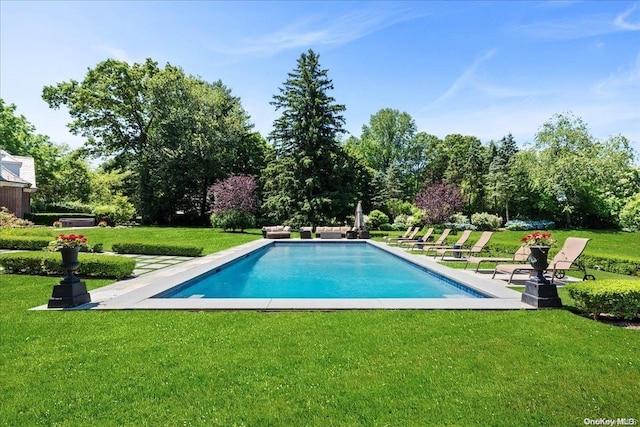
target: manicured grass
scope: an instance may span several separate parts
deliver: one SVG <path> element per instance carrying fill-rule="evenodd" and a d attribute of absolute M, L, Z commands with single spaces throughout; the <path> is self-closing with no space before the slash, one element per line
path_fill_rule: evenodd
<path fill-rule="evenodd" d="M 90 244 L 102 243 L 105 251 L 112 251 L 112 243 L 144 243 L 148 244 L 161 243 L 175 245 L 200 246 L 204 247 L 203 254 L 206 255 L 263 237 L 261 231 L 256 229 L 248 230 L 244 233 L 223 232 L 217 229 L 209 228 L 171 227 L 156 227 L 140 226 L 124 228 L 94 227 L 71 229 L 56 229 L 52 227 L 45 227 L 29 229 L 19 229 L 2 231 L 10 234 L 49 236 L 53 237 L 59 234 L 77 233 L 85 235 L 88 239 Z"/>
<path fill-rule="evenodd" d="M 550 230 L 557 242 L 557 247 L 561 247 L 567 237 L 575 237 L 590 238 L 591 240 L 587 245 L 584 253 L 595 256 L 611 256 L 620 257 L 625 259 L 632 258 L 640 259 L 640 232 L 636 232 L 632 233 L 612 230 Z M 495 245 L 513 247 L 515 251 L 520 244 L 520 239 L 528 233 L 527 231 L 501 231 L 494 232 L 489 242 L 488 246 Z M 466 246 L 471 245 L 477 241 L 481 234 L 481 231 L 476 231 L 471 234 Z M 451 245 L 458 239 L 458 235 L 450 235 L 446 242 Z M 403 232 L 389 232 L 400 236 Z M 438 234 L 434 234 L 437 240 Z"/>
<path fill-rule="evenodd" d="M 225 425 L 491 425 L 495 426 L 582 425 L 584 418 L 617 417 L 640 417 L 637 401 L 640 390 L 640 331 L 623 329 L 589 320 L 564 310 L 499 312 L 495 311 L 349 311 L 327 312 L 170 312 L 166 311 L 60 312 L 27 311 L 30 307 L 47 303 L 53 279 L 0 274 L 1 370 L 0 424 L 5 425 L 150 425 Z M 88 280 L 91 290 L 107 282 Z"/>
<path fill-rule="evenodd" d="M 585 418 L 640 417 L 636 399 L 640 392 L 640 331 L 624 329 L 583 318 L 567 310 L 513 311 L 403 311 L 265 312 L 77 311 L 28 311 L 32 307 L 48 302 L 54 278 L 0 274 L 0 382 L 4 388 L 0 398 L 0 425 L 202 425 L 493 425 L 497 426 L 582 425 Z M 257 229 L 248 234 L 224 233 L 211 229 L 138 227 L 123 230 L 94 228 L 81 231 L 92 241 L 103 241 L 107 250 L 113 242 L 128 241 L 179 243 L 203 245 L 206 254 L 262 237 Z M 90 289 L 109 284 L 108 280 L 86 280 Z M 563 289 L 558 290 L 565 305 L 573 305 Z M 522 232 L 514 232 L 510 240 L 517 240 Z M 51 236 L 61 232 L 50 228 Z"/>

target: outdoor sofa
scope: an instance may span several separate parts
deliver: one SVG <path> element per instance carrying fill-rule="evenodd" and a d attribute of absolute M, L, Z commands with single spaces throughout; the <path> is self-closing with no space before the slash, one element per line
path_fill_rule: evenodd
<path fill-rule="evenodd" d="M 321 226 L 317 227 L 315 232 L 316 238 L 327 239 L 336 239 L 345 238 L 348 231 L 351 231 L 351 227 L 346 226 L 338 227 L 326 227 Z"/>
<path fill-rule="evenodd" d="M 291 234 L 290 227 L 286 226 L 266 226 L 262 228 L 263 237 L 269 239 L 281 239 L 290 238 Z"/>

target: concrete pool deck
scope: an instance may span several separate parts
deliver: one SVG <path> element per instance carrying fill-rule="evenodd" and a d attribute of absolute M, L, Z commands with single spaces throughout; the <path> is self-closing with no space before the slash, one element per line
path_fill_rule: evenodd
<path fill-rule="evenodd" d="M 482 274 L 477 274 L 470 270 L 453 269 L 440 265 L 431 257 L 411 254 L 402 249 L 371 240 L 366 242 L 449 278 L 490 297 L 486 298 L 360 299 L 270 299 L 232 298 L 224 299 L 202 298 L 150 298 L 155 295 L 221 266 L 230 261 L 248 254 L 268 245 L 273 244 L 273 240 L 261 239 L 202 257 L 195 258 L 130 279 L 119 281 L 107 286 L 90 291 L 92 302 L 74 308 L 71 310 L 130 310 L 135 309 L 158 310 L 329 310 L 352 309 L 445 309 L 508 310 L 533 309 L 533 307 L 520 301 L 522 294 L 506 287 L 506 281 L 489 279 Z M 342 239 L 335 242 L 362 245 L 363 241 Z M 290 239 L 285 242 L 309 243 L 315 240 Z M 46 305 L 34 309 L 47 309 Z"/>

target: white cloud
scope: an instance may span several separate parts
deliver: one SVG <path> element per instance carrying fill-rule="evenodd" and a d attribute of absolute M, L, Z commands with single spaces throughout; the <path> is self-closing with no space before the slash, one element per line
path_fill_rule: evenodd
<path fill-rule="evenodd" d="M 542 21 L 520 26 L 514 29 L 514 31 L 520 33 L 536 38 L 548 40 L 575 40 L 624 31 L 636 31 L 640 30 L 640 9 L 637 4 L 627 9 L 614 17 L 610 14 L 598 14 L 590 16 L 579 17 L 569 20 L 565 18 L 556 20 Z"/>
<path fill-rule="evenodd" d="M 234 45 L 226 45 L 216 44 L 210 48 L 219 53 L 240 56 L 270 56 L 283 51 L 314 45 L 337 46 L 343 45 L 398 23 L 418 18 L 421 14 L 410 8 L 393 5 L 389 6 L 384 3 L 376 3 L 374 7 L 365 9 L 361 8 L 356 11 L 336 17 L 319 16 L 315 18 L 308 17 L 272 33 L 253 38 L 247 38 Z"/>
<path fill-rule="evenodd" d="M 616 26 L 624 30 L 635 31 L 640 30 L 640 9 L 637 4 L 635 4 L 622 13 L 616 17 L 614 22 Z M 629 22 L 634 20 L 636 22 Z"/>
<path fill-rule="evenodd" d="M 631 68 L 621 69 L 616 72 L 609 75 L 608 77 L 597 82 L 593 85 L 592 90 L 596 95 L 604 97 L 617 97 L 625 98 L 630 96 L 634 97 L 636 101 L 640 101 L 640 51 L 636 57 L 636 61 Z"/>
<path fill-rule="evenodd" d="M 487 52 L 469 66 L 464 71 L 444 93 L 428 105 L 425 109 L 431 108 L 454 96 L 467 86 L 479 67 L 485 62 L 495 55 L 498 49 L 494 48 Z"/>

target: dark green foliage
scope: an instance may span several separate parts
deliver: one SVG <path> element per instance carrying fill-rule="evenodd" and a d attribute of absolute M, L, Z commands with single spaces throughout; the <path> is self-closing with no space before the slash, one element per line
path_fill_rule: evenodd
<path fill-rule="evenodd" d="M 24 252 L 0 254 L 0 263 L 5 269 L 7 273 L 35 275 L 45 275 L 62 276 L 65 272 L 61 264 L 61 257 L 59 253 L 55 252 L 50 252 L 42 251 L 40 252 Z M 80 265 L 76 273 L 82 277 L 109 278 L 120 279 L 131 275 L 135 267 L 135 260 L 126 257 L 81 253 L 79 256 Z"/>
<path fill-rule="evenodd" d="M 39 237 L 33 236 L 8 236 L 4 235 L 0 237 L 0 249 L 25 250 L 40 250 L 48 246 L 49 242 L 54 238 Z"/>
<path fill-rule="evenodd" d="M 5 104 L 4 100 L 0 97 L 0 144 L 2 149 L 13 155 L 33 157 L 37 174 L 36 178 L 38 190 L 33 196 L 34 201 L 40 200 L 48 194 L 58 186 L 56 175 L 62 166 L 60 158 L 66 148 L 54 144 L 47 135 L 37 134 L 34 126 L 22 115 L 16 115 L 16 106 L 12 104 Z"/>
<path fill-rule="evenodd" d="M 317 54 L 311 50 L 301 55 L 297 62 L 297 67 L 289 75 L 278 95 L 274 95 L 272 103 L 282 116 L 275 120 L 270 137 L 277 151 L 264 172 L 264 210 L 275 223 L 287 223 L 294 226 L 325 224 L 334 219 L 343 220 L 353 210 L 368 180 L 363 166 L 354 158 L 346 154 L 339 144 L 338 136 L 343 133 L 344 118 L 340 113 L 345 110 L 344 105 L 339 104 L 327 93 L 334 88 L 332 82 L 327 76 L 327 71 L 320 68 Z"/>
<path fill-rule="evenodd" d="M 145 243 L 114 243 L 112 246 L 113 251 L 117 253 L 132 254 L 157 255 L 162 255 L 185 256 L 196 257 L 202 255 L 203 247 L 173 245 L 153 244 Z"/>
<path fill-rule="evenodd" d="M 243 109 L 238 98 L 231 96 L 231 91 L 220 82 L 210 83 L 185 74 L 181 69 L 168 64 L 162 70 L 151 58 L 140 64 L 110 59 L 101 62 L 88 71 L 82 82 L 72 80 L 43 88 L 43 99 L 53 108 L 67 107 L 72 120 L 68 125 L 73 133 L 87 138 L 86 148 L 92 154 L 112 157 L 111 166 L 132 172 L 127 185 L 127 196 L 135 204 L 145 223 L 172 223 L 178 218 L 198 218 L 205 224 L 207 217 L 206 189 L 214 182 L 232 173 L 257 173 L 264 157 L 265 144 L 258 134 L 252 133 L 248 115 Z"/>
<path fill-rule="evenodd" d="M 85 213 L 69 212 L 45 212 L 43 213 L 35 213 L 25 214 L 25 219 L 32 221 L 35 225 L 45 225 L 50 226 L 61 218 L 96 218 L 94 214 Z"/>
<path fill-rule="evenodd" d="M 570 295 L 575 301 L 578 308 L 587 314 L 597 318 L 602 314 L 607 314 L 617 318 L 630 319 L 640 318 L 640 281 L 610 280 L 576 283 L 569 284 L 566 287 Z"/>

